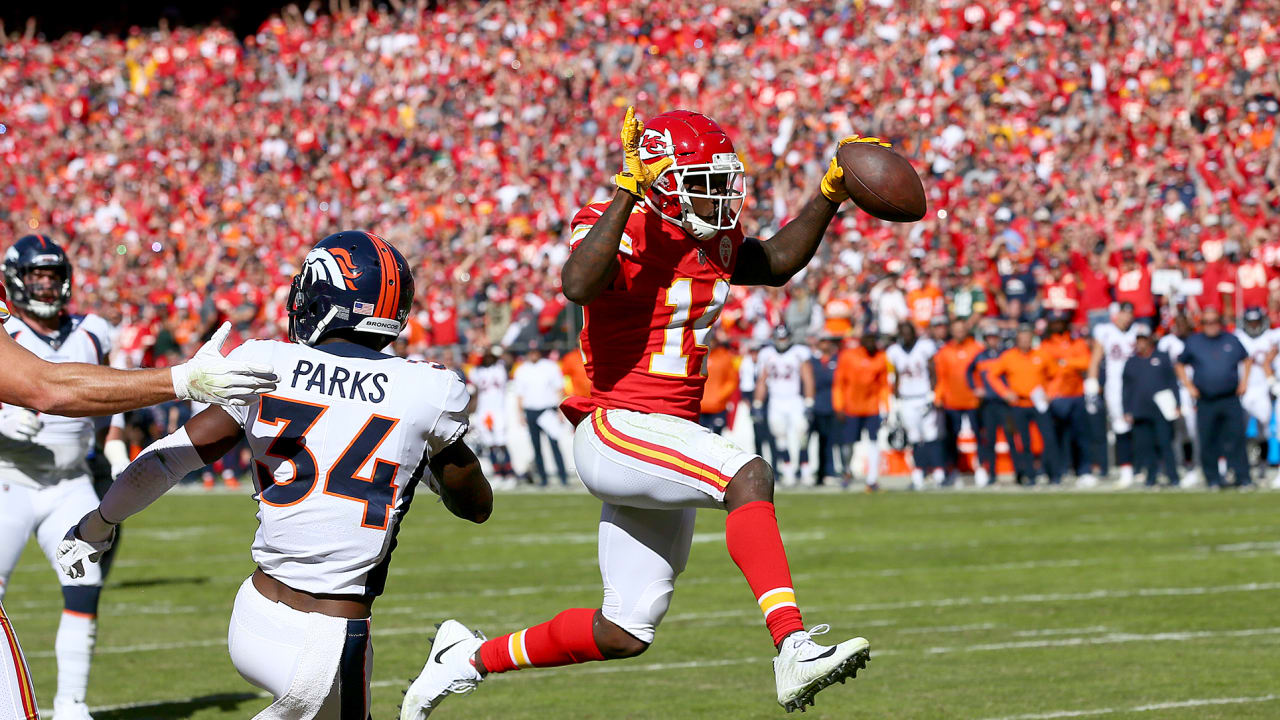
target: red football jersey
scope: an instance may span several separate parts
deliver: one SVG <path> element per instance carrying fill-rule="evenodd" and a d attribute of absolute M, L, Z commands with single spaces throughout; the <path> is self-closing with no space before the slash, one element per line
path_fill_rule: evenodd
<path fill-rule="evenodd" d="M 729 292 L 730 280 L 744 237 L 739 229 L 725 230 L 704 241 L 699 241 L 642 204 L 637 204 L 626 224 L 618 255 L 620 268 L 613 282 L 584 309 L 584 325 L 580 338 L 586 372 L 591 381 L 591 396 L 570 398 L 561 405 L 567 417 L 575 424 L 597 407 L 627 409 L 697 420 L 706 379 L 707 336 L 717 321 Z M 583 208 L 572 220 L 571 248 L 576 246 L 605 211 L 608 203 L 596 203 Z"/>

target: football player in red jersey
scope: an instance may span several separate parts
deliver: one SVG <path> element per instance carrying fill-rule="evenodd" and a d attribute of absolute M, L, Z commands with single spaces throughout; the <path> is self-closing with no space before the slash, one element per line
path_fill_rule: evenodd
<path fill-rule="evenodd" d="M 840 205 L 848 196 L 834 158 L 820 188 L 793 220 L 768 241 L 745 237 L 737 223 L 745 196 L 742 163 L 726 133 L 708 117 L 686 110 L 663 113 L 644 126 L 629 108 L 623 125 L 624 169 L 614 178 L 617 190 L 610 202 L 588 205 L 572 221 L 571 255 L 561 271 L 564 296 L 585 308 L 581 342 L 591 383 L 591 396 L 569 398 L 561 408 L 575 425 L 575 463 L 586 487 L 604 503 L 599 528 L 599 561 L 604 587 L 602 608 L 567 609 L 545 623 L 487 641 L 455 620 L 442 623 L 423 671 L 406 692 L 401 720 L 423 718 L 450 693 L 468 692 L 488 674 L 635 656 L 646 650 L 668 607 L 677 575 L 686 567 L 697 507 L 727 509 L 726 544 L 756 598 L 778 654 L 774 660 L 778 702 L 789 711 L 811 704 L 819 689 L 852 676 L 869 660 L 869 642 L 859 637 L 831 646 L 818 645 L 812 637 L 829 630 L 824 624 L 805 631 L 773 508 L 773 472 L 764 460 L 697 424 L 705 379 L 706 343 L 732 284 L 782 286 L 809 262 Z M 880 142 L 878 138 L 851 137 L 840 142 Z"/>

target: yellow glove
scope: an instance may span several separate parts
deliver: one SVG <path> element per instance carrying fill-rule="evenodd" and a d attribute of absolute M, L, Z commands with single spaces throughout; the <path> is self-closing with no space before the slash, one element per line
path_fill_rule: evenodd
<path fill-rule="evenodd" d="M 614 176 L 615 186 L 643 200 L 645 192 L 675 160 L 667 157 L 650 164 L 644 162 L 640 157 L 639 144 L 644 132 L 644 124 L 634 116 L 634 106 L 629 106 L 623 124 L 621 135 L 624 151 L 624 166 L 622 171 Z"/>
<path fill-rule="evenodd" d="M 821 183 L 821 193 L 837 205 L 850 198 L 843 182 L 843 171 L 838 162 L 837 158 L 833 156 L 828 169 Z M 875 137 L 862 137 L 855 135 L 844 138 L 840 141 L 837 149 L 849 143 L 873 143 L 885 147 L 891 147 L 891 144 Z"/>

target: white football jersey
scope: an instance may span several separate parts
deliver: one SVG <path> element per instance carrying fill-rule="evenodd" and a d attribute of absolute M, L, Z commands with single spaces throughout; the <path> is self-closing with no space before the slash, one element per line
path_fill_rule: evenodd
<path fill-rule="evenodd" d="M 259 525 L 252 548 L 253 561 L 269 575 L 296 589 L 316 593 L 376 596 L 382 592 L 398 527 L 421 480 L 433 483 L 426 466 L 431 456 L 461 438 L 467 429 L 468 393 L 460 377 L 440 364 L 409 361 L 349 343 L 330 343 L 315 347 L 272 341 L 249 341 L 229 354 L 237 360 L 264 362 L 273 367 L 281 379 L 278 389 L 246 406 L 223 408 L 243 426 L 253 459 Z"/>
<path fill-rule="evenodd" d="M 504 364 L 499 361 L 490 366 L 478 366 L 471 371 L 470 382 L 476 389 L 476 408 L 477 414 L 505 409 L 506 388 L 508 383 L 508 372 Z"/>
<path fill-rule="evenodd" d="M 28 444 L 0 435 L 0 479 L 34 487 L 55 484 L 61 480 L 79 477 L 88 473 L 85 457 L 94 443 L 95 425 L 93 418 L 73 418 L 41 413 L 42 428 Z M 42 359 L 54 363 L 74 362 L 103 365 L 110 350 L 111 326 L 98 315 L 71 315 L 56 336 L 42 335 L 15 316 L 4 322 L 4 328 L 17 343 Z"/>
<path fill-rule="evenodd" d="M 1253 390 L 1266 390 L 1268 385 L 1267 381 L 1265 364 L 1268 356 L 1280 340 L 1280 332 L 1275 329 L 1269 329 L 1256 337 L 1252 337 L 1242 329 L 1238 329 L 1233 332 L 1253 361 L 1248 380 L 1248 389 Z"/>
<path fill-rule="evenodd" d="M 930 359 L 936 354 L 937 347 L 933 340 L 928 338 L 919 338 L 909 351 L 905 350 L 899 342 L 892 345 L 886 350 L 886 357 L 891 364 L 898 379 L 898 393 L 901 398 L 910 398 L 928 395 L 933 392 L 929 374 Z"/>
<path fill-rule="evenodd" d="M 1105 379 L 1108 383 L 1118 386 L 1121 381 L 1124 365 L 1134 352 L 1135 341 L 1137 336 L 1136 324 L 1131 324 L 1127 331 L 1121 331 L 1114 323 L 1107 322 L 1094 327 L 1093 339 L 1103 347 L 1103 364 L 1105 368 Z"/>
<path fill-rule="evenodd" d="M 766 384 L 767 398 L 771 401 L 783 402 L 802 398 L 801 368 L 813 355 L 808 347 L 800 345 L 793 345 L 780 353 L 774 346 L 768 346 L 760 350 L 757 361 L 761 376 Z"/>

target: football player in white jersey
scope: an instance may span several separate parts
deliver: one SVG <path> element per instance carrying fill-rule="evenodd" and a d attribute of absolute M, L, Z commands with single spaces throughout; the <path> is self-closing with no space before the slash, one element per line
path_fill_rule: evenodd
<path fill-rule="evenodd" d="M 0 599 L 29 537 L 34 534 L 51 564 L 64 529 L 98 504 L 86 458 L 96 439 L 94 419 L 41 414 L 10 404 L 0 411 L 0 482 L 9 487 L 0 506 Z M 45 236 L 27 236 L 18 241 L 6 254 L 2 270 L 12 314 L 3 329 L 20 345 L 47 362 L 103 364 L 109 352 L 110 325 L 97 315 L 73 315 L 66 310 L 72 294 L 72 266 L 61 246 Z M 64 606 L 55 641 L 58 676 L 54 710 L 56 720 L 88 717 L 85 699 L 96 632 L 96 620 L 103 577 L 97 565 L 75 582 L 61 578 Z"/>
<path fill-rule="evenodd" d="M 1093 329 L 1094 346 L 1088 374 L 1084 384 L 1088 406 L 1096 407 L 1096 399 L 1101 390 L 1105 401 L 1108 425 L 1115 438 L 1115 463 L 1119 469 L 1118 487 L 1124 488 L 1132 485 L 1134 476 L 1131 431 L 1131 424 L 1125 420 L 1122 399 L 1122 378 L 1124 365 L 1133 354 L 1136 337 L 1132 305 L 1126 302 L 1114 307 L 1111 322 L 1100 324 Z M 1106 428 L 1104 428 L 1094 457 L 1101 459 L 1100 473 L 1105 475 L 1105 464 L 1107 455 Z M 1099 388 L 1099 376 L 1105 380 Z"/>
<path fill-rule="evenodd" d="M 913 451 L 914 467 L 911 478 L 912 488 L 923 489 L 925 472 L 932 470 L 937 480 L 941 480 L 943 475 L 941 449 L 938 445 L 939 433 L 938 413 L 934 405 L 935 374 L 932 361 L 938 347 L 932 338 L 918 338 L 916 327 L 909 322 L 900 327 L 899 340 L 886 350 L 887 359 L 894 369 L 894 386 L 895 408 Z"/>
<path fill-rule="evenodd" d="M 1181 414 L 1181 422 L 1175 423 L 1175 454 L 1180 466 L 1184 465 L 1184 450 L 1187 444 L 1191 445 L 1192 467 L 1183 473 L 1180 483 L 1183 488 L 1194 487 L 1199 481 L 1200 456 L 1196 428 L 1196 414 L 1193 400 L 1187 388 L 1180 384 L 1179 406 Z M 1171 358 L 1179 358 L 1185 349 L 1185 340 L 1193 331 L 1191 323 L 1185 314 L 1178 314 L 1174 319 L 1172 331 L 1159 338 L 1156 349 Z M 1186 366 L 1185 371 L 1189 380 L 1193 375 L 1193 369 Z"/>
<path fill-rule="evenodd" d="M 420 482 L 439 493 L 447 508 L 463 518 L 482 523 L 491 512 L 492 494 L 476 457 L 461 439 L 466 431 L 469 396 L 460 377 L 440 364 L 406 360 L 381 352 L 403 329 L 414 297 L 414 281 L 403 256 L 382 239 L 365 232 L 347 231 L 327 237 L 309 252 L 288 298 L 290 342 L 249 341 L 231 355 L 267 363 L 282 376 L 281 388 L 240 409 L 208 408 L 174 433 L 153 443 L 124 471 L 99 504 L 68 532 L 58 551 L 60 565 L 72 576 L 83 575 L 112 541 L 116 524 L 152 503 L 189 471 L 217 458 L 244 437 L 253 453 L 259 526 L 251 548 L 257 569 L 241 586 L 235 600 L 227 641 L 232 662 L 247 681 L 270 692 L 276 701 L 257 718 L 367 718 L 372 651 L 369 634 L 371 605 L 383 589 L 398 529 Z"/>
<path fill-rule="evenodd" d="M 808 435 L 809 418 L 814 402 L 814 381 L 809 361 L 813 352 L 805 345 L 793 345 L 790 332 L 783 324 L 775 329 L 773 345 L 762 349 L 757 359 L 760 376 L 756 386 L 753 407 L 766 409 L 768 428 L 778 455 L 776 462 L 782 484 L 789 487 L 796 485 L 804 442 Z M 805 467 L 803 471 L 805 485 L 814 485 L 815 477 L 811 468 Z"/>
<path fill-rule="evenodd" d="M 507 386 L 510 378 L 508 369 L 504 362 L 502 347 L 496 345 L 482 353 L 480 364 L 471 370 L 467 385 L 473 394 L 474 404 L 472 428 L 480 449 L 487 452 L 493 469 L 495 483 L 510 489 L 515 487 L 517 483 L 514 476 L 507 444 L 506 428 L 507 408 Z"/>
<path fill-rule="evenodd" d="M 49 414 L 72 417 L 102 416 L 178 399 L 223 403 L 247 403 L 252 396 L 274 390 L 277 378 L 269 367 L 225 359 L 219 351 L 231 327 L 225 323 L 190 361 L 168 368 L 127 372 L 95 364 L 74 362 L 51 363 L 33 354 L 6 333 L 0 333 L 0 361 L 13 381 L 0 384 L 0 402 Z M 36 720 L 40 717 L 33 687 L 14 628 L 0 605 L 0 717 Z M 30 514 L 4 512 L 28 506 L 32 488 L 5 481 L 0 483 L 0 533 L 9 538 L 14 521 L 23 531 L 23 539 L 30 534 Z M 87 710 L 81 702 L 66 704 L 58 716 L 87 718 Z M 22 237 L 17 245 L 47 246 L 53 241 L 44 235 Z M 0 322 L 9 319 L 9 302 L 4 285 L 0 283 Z M 38 422 L 28 422 L 22 433 L 28 439 L 39 432 Z"/>
<path fill-rule="evenodd" d="M 1246 413 L 1256 421 L 1257 431 L 1254 439 L 1263 445 L 1262 455 L 1265 460 L 1267 440 L 1269 436 L 1273 402 L 1270 388 L 1274 379 L 1273 363 L 1276 358 L 1280 332 L 1269 327 L 1266 313 L 1261 308 L 1249 307 L 1243 312 L 1241 325 L 1234 332 L 1253 362 L 1246 383 L 1246 390 L 1241 399 L 1241 404 Z"/>

